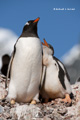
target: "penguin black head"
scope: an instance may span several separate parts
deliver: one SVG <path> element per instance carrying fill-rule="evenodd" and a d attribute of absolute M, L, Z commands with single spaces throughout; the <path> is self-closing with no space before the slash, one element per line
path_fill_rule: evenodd
<path fill-rule="evenodd" d="M 40 18 L 38 17 L 37 19 L 28 21 L 23 28 L 22 35 L 20 36 L 25 37 L 27 36 L 28 37 L 32 37 L 35 36 L 33 37 L 37 36 L 38 38 L 37 29 L 37 24 Z M 26 35 L 26 33 L 27 33 L 27 34 Z"/>
<path fill-rule="evenodd" d="M 53 51 L 53 55 L 54 53 L 54 47 L 53 49 L 52 45 L 48 44 L 50 49 Z"/>
<path fill-rule="evenodd" d="M 53 49 L 52 45 L 48 44 L 44 38 L 44 43 L 42 42 L 43 47 L 44 46 L 43 50 L 45 47 L 45 51 L 49 54 L 54 55 L 54 47 Z"/>

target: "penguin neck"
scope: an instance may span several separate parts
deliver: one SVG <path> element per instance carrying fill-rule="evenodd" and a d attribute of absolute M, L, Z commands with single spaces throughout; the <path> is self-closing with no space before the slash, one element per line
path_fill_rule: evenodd
<path fill-rule="evenodd" d="M 35 26 L 34 31 L 32 27 L 32 29 L 25 30 L 27 29 L 23 29 L 21 36 L 22 37 L 35 37 L 39 38 L 37 32 L 37 28 Z"/>
<path fill-rule="evenodd" d="M 20 37 L 35 37 L 39 38 L 37 33 L 30 31 L 32 32 L 28 31 L 25 31 L 24 33 L 23 31 Z"/>

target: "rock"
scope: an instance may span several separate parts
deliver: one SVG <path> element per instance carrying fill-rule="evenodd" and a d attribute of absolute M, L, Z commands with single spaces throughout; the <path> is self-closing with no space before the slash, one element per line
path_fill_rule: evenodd
<path fill-rule="evenodd" d="M 17 103 L 14 105 L 10 105 L 10 104 L 6 99 L 2 99 L 5 98 L 7 94 L 7 89 L 6 91 L 4 87 L 5 83 L 5 77 L 1 76 L 0 77 L 0 100 L 1 98 L 0 103 L 0 120 L 8 120 L 6 119 L 11 120 L 80 120 L 80 82 L 78 82 L 73 85 L 72 86 L 72 90 L 74 94 L 74 99 L 72 101 L 72 106 L 67 105 L 61 102 L 61 99 L 59 98 L 45 104 L 39 103 L 35 105 L 31 105 L 30 103 Z"/>
<path fill-rule="evenodd" d="M 0 100 L 2 100 L 6 98 L 8 92 L 6 91 L 8 90 L 4 90 L 6 89 L 1 86 L 0 89 Z"/>
<path fill-rule="evenodd" d="M 4 109 L 0 104 L 0 115 L 4 110 Z"/>
<path fill-rule="evenodd" d="M 59 107 L 61 108 L 57 109 L 57 112 L 63 116 L 63 115 L 67 113 L 67 109 L 64 107 Z"/>
<path fill-rule="evenodd" d="M 15 115 L 18 117 L 18 120 L 22 118 L 24 119 L 27 118 L 43 118 L 44 117 L 42 112 L 41 112 L 40 108 L 34 105 L 21 105 L 17 104 L 16 108 L 12 108 L 10 114 L 12 114 L 12 116 Z"/>

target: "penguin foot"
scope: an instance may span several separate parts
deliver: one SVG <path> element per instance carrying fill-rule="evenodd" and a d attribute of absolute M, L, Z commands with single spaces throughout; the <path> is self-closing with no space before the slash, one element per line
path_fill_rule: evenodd
<path fill-rule="evenodd" d="M 66 94 L 64 99 L 60 100 L 63 102 L 72 104 L 70 103 L 72 102 L 70 97 L 69 94 Z"/>
<path fill-rule="evenodd" d="M 34 104 L 34 105 L 38 102 L 36 100 L 32 100 L 30 104 Z"/>
<path fill-rule="evenodd" d="M 12 98 L 10 102 L 13 106 L 15 104 L 15 100 L 13 99 Z"/>

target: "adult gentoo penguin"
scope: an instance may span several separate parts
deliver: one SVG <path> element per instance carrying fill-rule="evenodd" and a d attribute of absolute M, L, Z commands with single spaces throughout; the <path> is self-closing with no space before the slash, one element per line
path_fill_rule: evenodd
<path fill-rule="evenodd" d="M 39 86 L 41 77 L 42 67 L 42 47 L 41 42 L 38 36 L 37 31 L 37 24 L 39 20 L 39 18 L 36 18 L 38 19 L 28 21 L 25 25 L 24 27 L 21 35 L 17 41 L 14 47 L 14 50 L 10 61 L 8 73 L 9 75 L 9 69 L 10 71 L 10 81 L 8 94 L 8 98 L 11 102 L 12 105 L 13 103 L 14 105 L 15 101 L 20 102 L 31 102 L 32 100 L 36 100 L 31 103 L 35 103 L 37 99 L 37 94 L 39 91 Z M 7 76 L 8 78 L 8 75 Z"/>
<path fill-rule="evenodd" d="M 59 60 L 54 56 L 52 55 L 54 55 L 54 51 L 53 47 L 46 42 L 46 41 L 45 39 L 43 44 L 42 42 L 43 46 L 43 66 L 46 67 L 44 77 L 41 78 L 43 78 L 42 87 L 40 91 L 40 93 L 43 99 L 45 99 L 45 102 L 48 102 L 49 99 L 61 98 L 65 98 L 63 99 L 62 100 L 62 101 L 71 103 L 71 98 L 69 98 L 73 96 L 70 83 L 70 79 L 65 67 L 61 61 Z M 44 73 L 44 68 L 43 71 Z"/>

